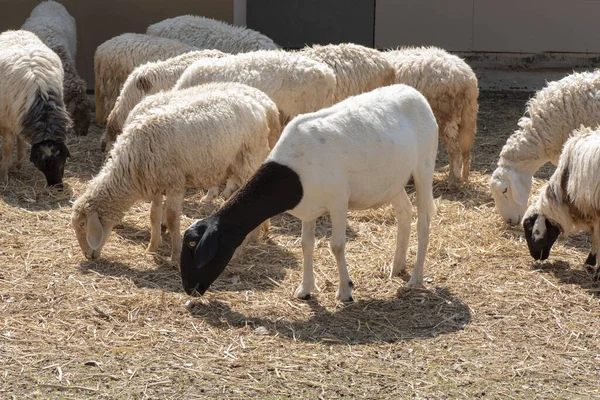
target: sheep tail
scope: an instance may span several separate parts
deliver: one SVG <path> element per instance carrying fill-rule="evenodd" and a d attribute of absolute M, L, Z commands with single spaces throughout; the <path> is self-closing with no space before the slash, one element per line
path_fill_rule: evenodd
<path fill-rule="evenodd" d="M 22 118 L 21 125 L 23 128 L 21 133 L 27 142 L 34 144 L 42 142 L 46 140 L 59 141 L 65 141 L 66 137 L 66 133 L 72 124 L 64 105 L 61 94 L 54 90 L 50 89 L 44 92 L 38 89 L 35 94 L 33 102 Z"/>

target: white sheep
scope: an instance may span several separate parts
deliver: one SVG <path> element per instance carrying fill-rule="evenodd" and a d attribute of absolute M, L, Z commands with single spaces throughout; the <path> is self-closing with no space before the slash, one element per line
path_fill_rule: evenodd
<path fill-rule="evenodd" d="M 540 190 L 538 196 L 527 210 L 523 219 L 523 225 L 526 239 L 531 256 L 537 260 L 544 260 L 548 258 L 551 248 L 560 233 L 566 235 L 576 231 L 590 231 L 592 235 L 592 249 L 585 263 L 596 266 L 595 279 L 600 278 L 600 258 L 596 257 L 600 248 L 600 179 L 600 129 L 583 128 L 574 132 L 573 136 L 567 140 L 559 159 L 557 168 L 549 181 Z"/>
<path fill-rule="evenodd" d="M 518 122 L 519 129 L 509 137 L 500 154 L 497 168 L 492 174 L 489 185 L 496 207 L 504 220 L 511 224 L 518 224 L 527 207 L 527 203 L 532 184 L 532 177 L 538 169 L 549 161 L 556 165 L 560 156 L 563 145 L 573 131 L 581 126 L 597 126 L 600 122 L 600 70 L 592 72 L 575 73 L 555 82 L 551 82 L 528 101 L 525 115 Z"/>
<path fill-rule="evenodd" d="M 19 30 L 0 33 L 0 135 L 3 145 L 0 169 L 0 182 L 6 182 L 8 175 L 8 170 L 11 166 L 15 139 L 17 147 L 17 167 L 21 163 L 25 155 L 25 142 L 32 144 L 30 159 L 45 176 L 48 185 L 62 186 L 62 181 L 66 159 L 70 155 L 64 141 L 71 122 L 63 103 L 63 71 L 59 57 L 51 50 L 34 34 L 28 31 Z"/>
<path fill-rule="evenodd" d="M 395 71 L 393 65 L 377 50 L 350 43 L 335 45 L 315 45 L 301 49 L 298 53 L 319 62 L 329 65 L 334 71 L 336 78 L 336 88 L 334 94 L 334 104 L 348 97 L 370 91 L 376 88 L 393 84 L 395 77 Z"/>
<path fill-rule="evenodd" d="M 439 127 L 439 135 L 441 140 L 448 152 L 450 167 L 449 180 L 454 183 L 461 180 L 468 181 L 471 165 L 471 147 L 475 138 L 478 108 L 478 97 L 479 93 L 477 77 L 467 63 L 460 58 L 436 47 L 408 47 L 387 51 L 382 53 L 396 69 L 396 83 L 406 84 L 415 88 L 423 94 L 431 105 Z"/>
<path fill-rule="evenodd" d="M 148 62 L 168 59 L 198 49 L 174 40 L 140 34 L 126 33 L 108 40 L 101 44 L 96 50 L 94 58 L 96 111 L 96 122 L 103 124 L 113 107 L 123 85 L 130 73 L 138 66 Z"/>
<path fill-rule="evenodd" d="M 63 90 L 64 96 L 64 102 L 74 124 L 74 130 L 77 135 L 86 135 L 91 121 L 91 102 L 88 98 L 86 92 L 87 86 L 84 80 L 79 77 L 75 67 L 77 39 L 75 19 L 71 16 L 62 4 L 50 0 L 41 3 L 33 9 L 30 16 L 25 22 L 21 29 L 32 32 L 38 36 L 42 42 L 56 53 L 60 58 L 63 66 L 64 74 Z"/>
<path fill-rule="evenodd" d="M 114 106 L 107 119 L 106 130 L 102 138 L 102 151 L 109 151 L 117 137 L 121 132 L 126 119 L 130 111 L 146 96 L 165 90 L 171 90 L 184 71 L 194 62 L 204 58 L 214 58 L 223 57 L 228 54 L 215 50 L 200 50 L 187 53 L 161 61 L 150 62 L 137 67 L 128 77 L 123 86 Z"/>
<path fill-rule="evenodd" d="M 223 52 L 235 54 L 260 50 L 274 50 L 279 48 L 271 39 L 257 31 L 243 27 L 232 26 L 224 22 L 209 18 L 191 15 L 185 15 L 163 20 L 148 27 L 146 33 L 149 35 L 178 40 L 191 46 L 207 49 L 216 49 Z"/>
<path fill-rule="evenodd" d="M 166 194 L 166 224 L 172 236 L 172 258 L 178 260 L 181 247 L 180 218 L 186 187 L 208 188 L 230 177 L 240 186 L 251 176 L 268 154 L 269 120 L 278 121 L 277 109 L 267 96 L 256 89 L 233 83 L 218 83 L 177 91 L 162 92 L 145 98 L 131 111 L 124 128 L 101 171 L 89 184 L 87 190 L 73 205 L 72 225 L 84 256 L 97 259 L 114 225 L 120 221 L 127 210 L 138 200 L 151 200 L 151 239 L 147 250 L 154 253 L 161 243 L 162 199 Z M 263 95 L 263 103 L 255 100 Z"/>
<path fill-rule="evenodd" d="M 408 283 L 409 287 L 420 287 L 423 282 L 423 266 L 428 243 L 430 219 L 435 212 L 432 185 L 438 142 L 438 128 L 432 110 L 424 97 L 416 90 L 405 85 L 392 85 L 350 98 L 329 108 L 297 117 L 288 124 L 277 144 L 265 162 L 249 181 L 214 215 L 191 225 L 185 232 L 180 264 L 183 286 L 188 294 L 203 294 L 225 268 L 235 250 L 247 233 L 253 231 L 263 221 L 279 213 L 286 211 L 302 220 L 302 249 L 304 261 L 303 281 L 296 291 L 297 298 L 308 298 L 314 287 L 313 265 L 316 219 L 325 212 L 329 212 L 332 226 L 330 248 L 336 260 L 340 277 L 337 299 L 351 302 L 352 283 L 347 268 L 345 255 L 347 209 L 371 209 L 389 202 L 393 204 L 398 221 L 398 234 L 394 259 L 391 270 L 392 276 L 405 270 L 412 210 L 411 203 L 405 191 L 405 186 L 412 175 L 415 183 L 418 215 L 418 252 L 413 275 Z"/>
<path fill-rule="evenodd" d="M 239 82 L 259 89 L 269 95 L 279 108 L 282 125 L 295 116 L 301 114 L 316 111 L 332 104 L 332 96 L 335 90 L 336 80 L 333 70 L 323 63 L 318 62 L 299 54 L 282 51 L 256 51 L 218 59 L 203 59 L 190 66 L 183 74 L 175 86 L 176 90 L 210 82 L 221 81 Z M 269 145 L 274 146 L 278 138 L 273 137 Z"/>

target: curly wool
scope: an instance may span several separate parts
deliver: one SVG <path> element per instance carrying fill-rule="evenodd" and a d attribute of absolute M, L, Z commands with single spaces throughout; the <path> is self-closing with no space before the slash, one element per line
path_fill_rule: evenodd
<path fill-rule="evenodd" d="M 232 26 L 227 23 L 209 18 L 190 15 L 184 15 L 167 19 L 149 26 L 145 32 L 149 35 L 163 37 L 176 40 L 199 48 L 214 49 L 233 54 L 262 50 L 274 50 L 280 48 L 271 39 L 257 31 L 243 27 Z"/>
<path fill-rule="evenodd" d="M 580 125 L 589 126 L 596 126 L 600 121 L 600 71 L 575 73 L 555 82 L 551 82 L 528 101 L 525 114 L 518 122 L 519 129 L 512 135 L 508 139 L 500 154 L 498 166 L 526 170 L 533 168 L 537 169 L 549 161 L 556 165 L 562 150 L 563 144 Z"/>
<path fill-rule="evenodd" d="M 528 211 L 528 215 L 536 212 L 559 224 L 565 234 L 580 230 L 586 230 L 598 220 L 600 213 L 600 130 L 587 127 L 576 130 L 571 138 L 567 140 L 559 159 L 557 168 L 548 182 L 540 189 L 538 197 Z"/>
<path fill-rule="evenodd" d="M 470 150 L 476 134 L 476 127 L 478 108 L 478 81 L 474 72 L 464 60 L 437 47 L 406 47 L 382 53 L 394 67 L 396 71 L 396 83 L 401 83 L 414 87 L 424 95 L 430 104 L 436 117 L 439 128 L 440 137 L 449 154 L 451 180 L 461 178 L 467 181 L 470 170 Z"/>
<path fill-rule="evenodd" d="M 297 53 L 330 66 L 334 71 L 336 79 L 336 88 L 333 96 L 334 104 L 349 97 L 370 91 L 376 88 L 393 84 L 395 77 L 395 70 L 389 61 L 377 50 L 350 43 L 335 45 L 315 45 L 301 49 Z"/>
<path fill-rule="evenodd" d="M 108 117 L 105 136 L 103 139 L 106 145 L 110 146 L 121 132 L 126 119 L 132 109 L 144 98 L 149 95 L 157 93 L 160 91 L 172 89 L 185 70 L 196 61 L 206 58 L 219 58 L 228 55 L 217 50 L 202 50 L 200 51 L 194 51 L 162 61 L 150 62 L 137 67 L 128 77 L 124 84 L 113 108 Z"/>
<path fill-rule="evenodd" d="M 195 63 L 184 72 L 175 86 L 175 89 L 187 88 L 192 86 L 212 82 L 223 81 L 238 82 L 260 89 L 271 97 L 280 110 L 280 116 L 283 122 L 298 115 L 318 110 L 331 105 L 336 82 L 333 70 L 326 65 L 295 53 L 291 53 L 283 51 L 257 51 L 250 53 L 245 53 L 218 59 L 204 59 Z"/>
<path fill-rule="evenodd" d="M 147 97 L 132 110 L 126 122 L 123 132 L 118 138 L 107 161 L 98 175 L 90 182 L 86 191 L 73 205 L 73 219 L 80 219 L 94 210 L 103 224 L 113 224 L 119 221 L 136 200 L 150 200 L 158 194 L 166 193 L 167 201 L 180 202 L 172 207 L 180 210 L 186 186 L 206 189 L 223 182 L 230 177 L 240 186 L 251 176 L 268 154 L 269 113 L 276 113 L 274 119 L 278 121 L 276 106 L 260 91 L 243 85 L 231 83 L 221 83 L 194 87 L 178 91 L 161 92 Z M 269 110 L 257 100 L 261 95 Z M 180 251 L 174 245 L 173 252 Z"/>
<path fill-rule="evenodd" d="M 138 66 L 148 62 L 164 60 L 199 49 L 174 40 L 141 34 L 126 33 L 108 40 L 100 45 L 96 50 L 94 58 L 96 110 L 96 122 L 104 123 L 114 105 L 124 83 L 131 72 Z"/>

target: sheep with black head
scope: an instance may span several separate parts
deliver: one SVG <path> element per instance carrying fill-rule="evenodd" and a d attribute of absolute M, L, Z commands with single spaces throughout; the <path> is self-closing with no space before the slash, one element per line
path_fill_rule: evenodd
<path fill-rule="evenodd" d="M 352 282 L 346 265 L 345 252 L 347 213 L 348 209 L 370 209 L 392 202 L 398 221 L 398 234 L 395 255 L 391 270 L 392 276 L 405 270 L 412 210 L 412 206 L 404 187 L 412 175 L 415 183 L 418 215 L 418 250 L 414 271 L 408 287 L 420 287 L 423 283 L 423 266 L 428 243 L 430 219 L 435 212 L 432 185 L 438 139 L 438 127 L 431 108 L 425 98 L 416 90 L 405 85 L 393 85 L 347 99 L 329 108 L 296 117 L 287 126 L 267 159 L 248 182 L 215 214 L 193 224 L 186 230 L 182 246 L 180 267 L 185 291 L 191 295 L 203 294 L 222 272 L 245 236 L 270 217 L 286 211 L 302 220 L 303 279 L 295 294 L 298 298 L 307 299 L 314 288 L 313 259 L 316 219 L 327 211 L 331 215 L 332 231 L 330 249 L 336 260 L 340 277 L 337 300 L 352 301 Z"/>
<path fill-rule="evenodd" d="M 536 200 L 527 210 L 523 219 L 523 225 L 526 239 L 531 256 L 537 260 L 544 260 L 548 258 L 552 247 L 558 237 L 562 233 L 566 235 L 576 231 L 590 231 L 592 235 L 592 249 L 585 263 L 596 267 L 596 280 L 600 274 L 597 255 L 600 245 L 600 130 L 593 130 L 589 128 L 582 128 L 575 131 L 570 139 L 566 142 L 559 159 L 557 168 L 547 184 L 542 187 Z"/>

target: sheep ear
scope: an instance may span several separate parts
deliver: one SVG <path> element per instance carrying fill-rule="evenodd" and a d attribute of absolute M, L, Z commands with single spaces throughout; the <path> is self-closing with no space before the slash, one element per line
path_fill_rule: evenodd
<path fill-rule="evenodd" d="M 103 234 L 103 227 L 98 217 L 97 213 L 93 212 L 88 214 L 87 221 L 87 241 L 91 248 L 95 250 L 99 247 L 102 242 Z"/>
<path fill-rule="evenodd" d="M 201 268 L 209 264 L 215 257 L 218 251 L 219 245 L 219 233 L 217 229 L 207 229 L 195 248 L 195 259 L 198 263 L 198 267 Z"/>
<path fill-rule="evenodd" d="M 526 206 L 528 201 L 529 193 L 529 189 L 523 181 L 523 177 L 519 176 L 519 175 L 512 171 L 511 170 L 509 178 L 509 182 L 512 196 L 514 201 L 518 204 L 522 206 Z"/>

